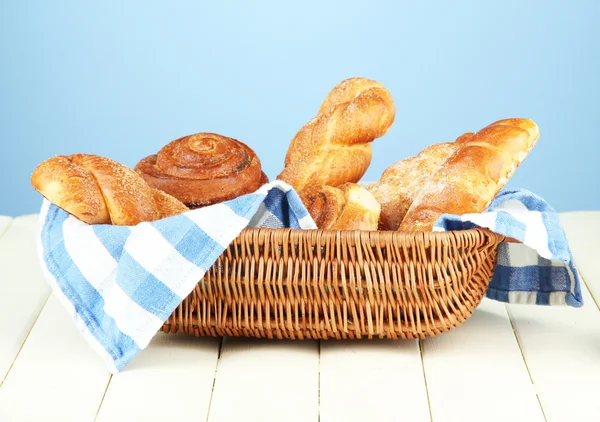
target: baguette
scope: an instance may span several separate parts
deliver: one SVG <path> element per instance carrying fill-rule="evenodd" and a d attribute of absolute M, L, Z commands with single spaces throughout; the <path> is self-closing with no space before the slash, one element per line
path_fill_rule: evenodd
<path fill-rule="evenodd" d="M 444 213 L 456 214 L 479 213 L 484 211 L 512 176 L 518 167 L 528 155 L 539 138 L 539 129 L 536 123 L 529 119 L 514 118 L 496 121 L 472 135 L 466 134 L 458 139 L 456 149 L 428 179 L 418 191 L 399 227 L 398 231 L 431 231 L 436 220 Z"/>
<path fill-rule="evenodd" d="M 412 204 L 414 198 L 427 180 L 456 149 L 457 143 L 448 142 L 434 144 L 427 147 L 416 156 L 404 159 L 393 164 L 384 171 L 379 181 L 367 188 L 381 205 L 381 215 L 378 227 L 382 230 L 397 230 L 401 222 Z"/>

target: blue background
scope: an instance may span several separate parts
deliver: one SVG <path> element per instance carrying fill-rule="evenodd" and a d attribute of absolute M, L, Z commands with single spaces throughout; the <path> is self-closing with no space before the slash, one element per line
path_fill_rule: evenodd
<path fill-rule="evenodd" d="M 475 131 L 502 117 L 529 117 L 540 125 L 541 139 L 507 186 L 528 188 L 542 196 L 559 211 L 600 209 L 598 146 L 600 87 L 600 1 L 454 1 L 450 2 L 382 1 L 259 1 L 247 2 L 155 1 L 51 2 L 16 0 L 0 5 L 0 181 L 0 214 L 15 215 L 38 211 L 41 199 L 28 180 L 37 163 L 55 155 L 82 152 L 104 155 L 130 166 L 175 138 L 195 132 L 217 132 L 246 142 L 257 152 L 271 180 L 280 172 L 290 139 L 315 114 L 330 89 L 346 77 L 362 76 L 378 80 L 391 91 L 397 106 L 396 121 L 387 135 L 375 141 L 373 161 L 363 180 L 376 180 L 387 166 L 435 142 L 450 141 L 465 131 Z"/>

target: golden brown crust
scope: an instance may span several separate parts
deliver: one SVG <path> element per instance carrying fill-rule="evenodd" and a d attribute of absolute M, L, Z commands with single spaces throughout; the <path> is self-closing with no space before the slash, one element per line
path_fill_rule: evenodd
<path fill-rule="evenodd" d="M 332 228 L 339 230 L 366 230 L 373 231 L 377 230 L 381 209 L 380 205 L 369 191 L 359 185 L 352 183 L 346 183 L 338 187 L 346 196 L 346 204 L 340 215 Z"/>
<path fill-rule="evenodd" d="M 428 146 L 417 155 L 397 162 L 388 167 L 383 173 L 379 181 L 367 188 L 381 205 L 381 215 L 379 225 L 380 230 L 397 230 L 400 224 L 411 205 L 414 198 L 427 180 L 455 150 L 457 146 L 455 143 L 439 143 Z"/>
<path fill-rule="evenodd" d="M 269 179 L 266 173 L 262 172 L 261 176 L 260 185 L 259 187 L 265 184 L 269 183 Z"/>
<path fill-rule="evenodd" d="M 101 191 L 113 225 L 134 225 L 142 221 L 152 221 L 160 218 L 152 197 L 152 192 L 149 186 L 137 175 L 127 167 L 101 156 L 81 154 L 71 155 L 71 159 L 74 164 L 86 169 L 93 175 Z"/>
<path fill-rule="evenodd" d="M 170 194 L 191 208 L 197 208 L 232 199 L 256 191 L 259 187 L 268 182 L 268 178 L 262 170 L 260 161 L 254 151 L 245 144 L 235 139 L 212 133 L 199 133 L 177 139 L 164 146 L 158 153 L 144 158 L 135 166 L 135 170 L 144 178 L 149 185 Z"/>
<path fill-rule="evenodd" d="M 431 231 L 436 220 L 444 213 L 459 214 L 483 212 L 510 178 L 535 145 L 539 136 L 538 126 L 530 119 L 505 119 L 490 124 L 459 144 L 454 152 L 428 180 L 419 192 L 399 227 L 399 231 Z"/>
<path fill-rule="evenodd" d="M 461 144 L 465 142 L 471 138 L 474 134 L 473 132 L 467 132 L 457 138 L 455 141 L 456 144 Z"/>
<path fill-rule="evenodd" d="M 75 154 L 68 156 L 56 156 L 41 163 L 34 171 L 31 177 L 32 186 L 51 202 L 88 224 L 134 225 L 146 221 L 153 221 L 188 209 L 176 199 L 163 194 L 155 192 L 139 175 L 129 168 L 105 157 L 88 154 Z"/>
<path fill-rule="evenodd" d="M 62 156 L 56 156 L 39 164 L 34 171 L 30 181 L 34 188 L 50 201 L 81 220 L 89 224 L 110 224 L 110 216 L 100 188 L 91 172 L 73 162 L 70 157 Z"/>
<path fill-rule="evenodd" d="M 372 195 L 364 188 L 359 185 L 351 183 L 346 183 L 338 187 L 333 187 L 324 185 L 308 187 L 299 195 L 319 229 L 330 230 L 377 230 L 381 207 Z"/>
<path fill-rule="evenodd" d="M 166 218 L 171 216 L 180 214 L 189 210 L 190 209 L 177 199 L 166 193 L 157 189 L 151 188 L 152 190 L 153 198 L 160 216 L 160 218 Z"/>
<path fill-rule="evenodd" d="M 316 186 L 321 185 L 338 186 L 347 182 L 357 183 L 370 165 L 372 153 L 370 143 L 375 139 L 384 135 L 390 128 L 395 118 L 395 107 L 391 94 L 378 82 L 363 78 L 353 78 L 342 81 L 330 92 L 323 102 L 317 115 L 300 129 L 291 142 L 286 155 L 284 168 L 277 178 L 286 182 L 300 192 L 307 186 Z"/>
<path fill-rule="evenodd" d="M 318 186 L 309 186 L 300 193 L 300 198 L 308 210 L 318 228 L 323 229 L 330 229 L 338 218 L 346 202 L 345 196 L 341 190 L 337 188 L 323 185 Z"/>

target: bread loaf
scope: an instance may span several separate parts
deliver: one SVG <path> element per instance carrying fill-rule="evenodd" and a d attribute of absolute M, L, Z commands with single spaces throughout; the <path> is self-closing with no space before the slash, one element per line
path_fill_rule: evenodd
<path fill-rule="evenodd" d="M 277 178 L 288 183 L 299 192 L 308 186 L 317 186 L 321 185 L 338 186 L 347 182 L 358 183 L 370 164 L 372 155 L 371 142 L 386 133 L 395 119 L 395 107 L 391 94 L 378 82 L 363 78 L 352 78 L 343 81 L 335 87 L 324 100 L 316 116 L 300 129 L 290 143 L 285 159 L 284 168 Z"/>
<path fill-rule="evenodd" d="M 135 166 L 135 170 L 144 178 L 149 185 L 167 193 L 178 199 L 190 208 L 197 208 L 232 199 L 255 191 L 262 185 L 268 182 L 268 178 L 262 170 L 261 163 L 255 152 L 245 144 L 235 139 L 212 133 L 198 133 L 177 139 L 164 146 L 158 153 L 144 158 Z"/>
<path fill-rule="evenodd" d="M 367 188 L 381 205 L 381 215 L 379 225 L 380 230 L 397 230 L 406 213 L 412 204 L 413 200 L 427 180 L 456 149 L 457 143 L 448 142 L 430 145 L 416 156 L 404 159 L 393 164 L 384 171 L 379 181 Z"/>
<path fill-rule="evenodd" d="M 483 212 L 491 203 L 494 198 L 505 185 L 535 145 L 539 137 L 539 129 L 536 123 L 528 119 L 505 119 L 493 123 L 472 135 L 465 134 L 456 141 L 457 145 L 454 151 L 416 192 L 411 205 L 399 227 L 399 231 L 430 231 L 438 218 L 444 213 L 456 214 L 477 213 Z"/>
<path fill-rule="evenodd" d="M 86 223 L 94 224 L 135 225 L 141 222 L 157 220 L 184 212 L 189 210 L 184 204 L 167 194 L 152 188 L 136 173 L 129 168 L 105 157 L 88 154 L 75 154 L 68 156 L 58 156 L 48 159 L 37 166 L 31 177 L 32 186 L 51 202 Z"/>
<path fill-rule="evenodd" d="M 372 195 L 366 189 L 359 185 L 351 183 L 347 183 L 334 187 L 324 185 L 308 187 L 299 195 L 319 229 L 328 230 L 377 230 L 381 207 Z"/>

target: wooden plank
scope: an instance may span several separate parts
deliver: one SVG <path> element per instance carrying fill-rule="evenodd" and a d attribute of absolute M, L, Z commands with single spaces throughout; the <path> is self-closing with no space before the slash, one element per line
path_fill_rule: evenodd
<path fill-rule="evenodd" d="M 206 420 L 213 386 L 215 371 L 218 359 L 220 338 L 199 338 L 188 335 L 158 333 L 145 350 L 120 373 L 113 375 L 98 415 L 97 421 L 161 421 Z"/>
<path fill-rule="evenodd" d="M 538 401 L 505 308 L 502 303 L 484 299 L 472 316 L 459 327 L 449 332 L 422 341 L 424 366 L 431 410 L 432 420 L 436 422 L 459 421 L 463 422 L 474 421 L 544 421 L 544 417 Z"/>
<path fill-rule="evenodd" d="M 307 340 L 278 340 L 231 338 L 224 338 L 208 419 L 210 422 L 233 421 L 287 421 L 318 421 L 319 350 L 317 341 Z"/>
<path fill-rule="evenodd" d="M 588 290 L 584 284 L 582 291 L 585 305 L 581 308 L 559 307 L 546 307 L 519 305 L 507 305 L 525 358 L 541 404 L 548 421 L 596 421 L 600 412 L 600 402 L 597 395 L 600 390 L 600 313 Z M 600 254 L 600 246 L 597 235 L 599 221 L 597 212 L 595 217 L 587 213 L 576 213 L 561 217 L 576 262 L 589 285 L 600 286 L 600 273 L 598 269 L 598 258 Z"/>
<path fill-rule="evenodd" d="M 600 403 L 597 392 L 600 391 L 600 313 L 584 285 L 583 297 L 586 302 L 583 308 L 577 309 L 562 307 L 543 308 L 530 305 L 507 305 L 540 401 L 548 421 L 560 421 L 564 420 L 583 421 L 594 420 L 600 412 Z"/>
<path fill-rule="evenodd" d="M 343 341 L 330 340 L 321 342 L 320 365 L 320 418 L 321 422 L 338 421 L 395 421 L 399 419 L 416 422 L 425 421 L 430 422 L 430 416 L 427 395 L 419 345 L 416 340 L 353 340 Z"/>
<path fill-rule="evenodd" d="M 29 215 L 15 218 L 9 226 L 10 219 L 3 218 L 0 222 L 0 232 L 4 234 L 0 238 L 0 331 L 2 335 L 0 343 L 0 387 L 30 330 L 39 314 L 50 293 L 50 288 L 43 276 L 38 260 L 35 238 L 35 232 L 37 221 L 37 215 Z"/>
<path fill-rule="evenodd" d="M 71 318 L 53 294 L 45 306 L 0 390 L 0 421 L 45 421 L 49 420 L 66 421 L 92 421 L 95 417 L 110 378 L 110 374 L 100 356 L 96 354 L 77 330 Z"/>

